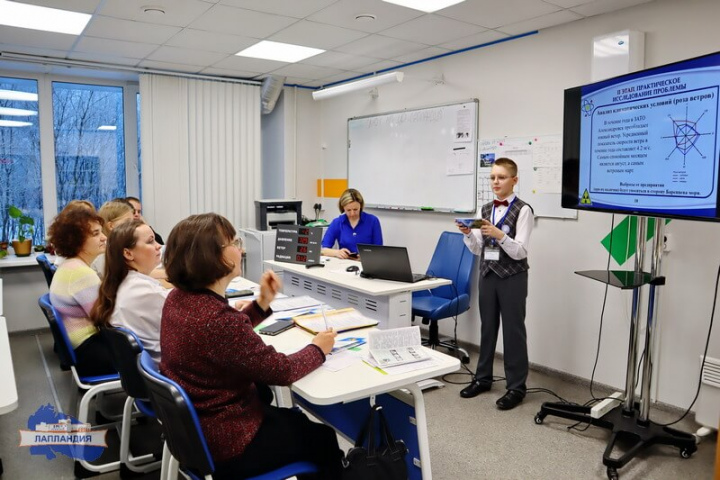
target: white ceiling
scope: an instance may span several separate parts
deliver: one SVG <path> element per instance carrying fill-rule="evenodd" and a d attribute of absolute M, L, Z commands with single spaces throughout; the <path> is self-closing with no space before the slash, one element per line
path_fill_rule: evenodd
<path fill-rule="evenodd" d="M 645 3 L 652 0 L 470 0 L 430 14 L 376 0 L 22 0 L 28 3 L 93 14 L 92 18 L 82 35 L 76 36 L 0 26 L 0 51 L 142 68 L 260 80 L 269 74 L 287 76 L 286 83 L 314 87 L 326 85 L 442 54 Z M 234 56 L 238 52 L 262 39 L 324 49 L 328 51 L 294 64 Z M 161 6 L 165 15 L 147 15 L 142 6 Z M 358 14 L 373 14 L 376 20 L 362 22 L 355 19 Z"/>

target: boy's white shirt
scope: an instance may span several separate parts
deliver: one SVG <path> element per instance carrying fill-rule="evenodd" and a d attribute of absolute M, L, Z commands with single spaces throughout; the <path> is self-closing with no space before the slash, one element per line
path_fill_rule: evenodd
<path fill-rule="evenodd" d="M 521 208 L 516 225 L 516 234 L 514 239 L 506 235 L 500 240 L 495 243 L 506 252 L 509 257 L 515 260 L 519 260 L 527 258 L 528 254 L 530 237 L 534 223 L 534 218 L 531 207 L 526 205 Z M 464 236 L 464 242 L 470 251 L 477 255 L 482 253 L 483 244 L 482 235 L 480 229 L 472 229 L 469 234 Z M 503 219 L 506 211 L 509 207 L 503 206 L 499 206 L 494 208 L 495 212 L 494 219 L 496 224 Z M 509 204 L 517 197 L 514 193 L 506 198 Z M 481 219 L 482 215 L 480 208 L 476 217 Z"/>

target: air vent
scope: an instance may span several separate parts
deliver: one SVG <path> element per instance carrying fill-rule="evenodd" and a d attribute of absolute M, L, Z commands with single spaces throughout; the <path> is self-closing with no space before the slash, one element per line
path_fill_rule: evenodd
<path fill-rule="evenodd" d="M 702 374 L 702 383 L 718 388 L 720 388 L 720 360 L 709 357 L 706 357 L 704 366 Z"/>

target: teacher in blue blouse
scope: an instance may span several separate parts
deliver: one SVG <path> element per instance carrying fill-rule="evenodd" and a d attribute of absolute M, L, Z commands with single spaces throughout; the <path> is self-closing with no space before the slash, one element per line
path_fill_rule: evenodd
<path fill-rule="evenodd" d="M 327 230 L 322 242 L 322 255 L 346 259 L 358 253 L 357 243 L 383 245 L 382 233 L 379 219 L 374 215 L 364 212 L 364 200 L 360 192 L 354 189 L 346 189 L 340 197 L 338 204 L 341 214 L 332 221 Z M 337 242 L 338 249 L 334 248 Z"/>

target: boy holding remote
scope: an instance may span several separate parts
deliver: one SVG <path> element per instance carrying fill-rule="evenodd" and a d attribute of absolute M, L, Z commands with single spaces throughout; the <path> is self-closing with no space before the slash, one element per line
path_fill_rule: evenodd
<path fill-rule="evenodd" d="M 465 236 L 464 242 L 470 251 L 480 256 L 479 307 L 481 322 L 480 354 L 475 375 L 470 385 L 460 392 L 462 398 L 472 398 L 491 389 L 493 379 L 493 363 L 501 315 L 504 341 L 504 362 L 507 391 L 496 403 L 500 410 L 509 410 L 521 403 L 525 396 L 528 371 L 527 339 L 525 326 L 526 300 L 528 288 L 528 248 L 534 220 L 532 208 L 516 196 L 513 190 L 518 181 L 516 162 L 507 158 L 498 158 L 492 166 L 490 180 L 496 199 L 481 207 L 481 228 L 472 229 L 457 221 L 458 228 Z"/>

